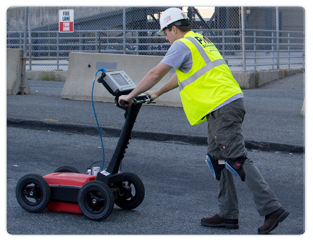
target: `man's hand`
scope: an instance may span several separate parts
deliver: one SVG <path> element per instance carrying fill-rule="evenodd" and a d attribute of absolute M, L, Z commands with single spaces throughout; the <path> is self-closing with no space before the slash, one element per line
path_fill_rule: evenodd
<path fill-rule="evenodd" d="M 130 107 L 129 106 L 133 103 L 133 99 L 135 98 L 133 98 L 128 95 L 122 95 L 120 96 L 118 101 L 120 106 Z M 122 101 L 122 105 L 121 103 L 121 100 L 124 101 L 124 104 Z"/>
<path fill-rule="evenodd" d="M 147 91 L 145 94 L 150 96 L 151 101 L 152 101 L 158 98 L 159 96 L 158 91 Z"/>
<path fill-rule="evenodd" d="M 140 82 L 137 86 L 131 93 L 127 95 L 123 95 L 119 97 L 119 104 L 120 106 L 129 107 L 132 103 L 134 99 L 134 98 L 150 89 L 157 83 L 169 72 L 172 67 L 162 63 L 159 63 L 157 66 L 150 70 L 147 74 Z M 154 92 L 151 93 L 152 100 L 155 99 L 162 94 L 162 92 L 161 91 L 159 95 Z M 127 104 L 120 104 L 120 100 L 127 102 Z M 177 86 L 177 78 L 176 76 L 176 81 L 175 85 Z M 166 89 L 163 93 L 169 90 L 168 89 L 167 87 Z M 171 87 L 169 88 L 172 88 L 172 84 Z M 173 79 L 172 77 L 171 80 Z"/>

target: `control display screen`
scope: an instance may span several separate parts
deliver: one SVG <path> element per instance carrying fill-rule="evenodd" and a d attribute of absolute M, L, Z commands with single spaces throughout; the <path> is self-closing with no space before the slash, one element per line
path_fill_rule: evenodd
<path fill-rule="evenodd" d="M 116 73 L 118 74 L 111 74 L 112 78 L 114 78 L 115 81 L 121 86 L 129 85 L 129 84 L 120 73 Z"/>
<path fill-rule="evenodd" d="M 115 96 L 122 92 L 125 93 L 132 90 L 137 86 L 123 70 L 121 70 L 119 71 L 106 72 L 106 76 L 103 79 L 103 84 L 111 94 Z"/>

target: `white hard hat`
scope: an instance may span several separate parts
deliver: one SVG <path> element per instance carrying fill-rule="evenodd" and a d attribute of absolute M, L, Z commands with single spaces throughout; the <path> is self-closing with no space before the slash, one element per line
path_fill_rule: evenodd
<path fill-rule="evenodd" d="M 181 9 L 177 8 L 170 8 L 166 10 L 165 10 L 162 14 L 159 21 L 160 21 L 160 30 L 158 33 L 158 35 L 164 35 L 164 29 L 174 22 L 181 20 L 189 20 L 189 18 L 187 16 Z"/>

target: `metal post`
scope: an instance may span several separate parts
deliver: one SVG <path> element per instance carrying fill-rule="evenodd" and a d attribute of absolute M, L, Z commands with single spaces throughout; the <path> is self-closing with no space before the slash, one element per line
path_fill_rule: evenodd
<path fill-rule="evenodd" d="M 23 57 L 26 57 L 26 53 L 27 53 L 26 49 L 27 45 L 27 31 L 28 15 L 28 7 L 25 7 L 25 19 L 24 32 L 24 36 L 23 51 Z"/>
<path fill-rule="evenodd" d="M 274 68 L 274 30 L 272 33 L 271 47 L 272 47 L 271 51 L 272 55 L 272 71 Z"/>
<path fill-rule="evenodd" d="M 56 37 L 57 51 L 57 71 L 59 71 L 59 32 L 56 32 Z"/>
<path fill-rule="evenodd" d="M 31 55 L 32 51 L 31 53 L 31 45 L 32 41 L 31 36 L 31 28 L 30 17 L 30 13 L 28 16 L 28 25 L 29 39 L 28 43 L 29 59 L 29 70 L 32 70 L 32 65 L 31 61 L 32 63 Z"/>
<path fill-rule="evenodd" d="M 245 32 L 244 15 L 244 7 L 241 7 L 241 16 L 242 38 L 242 59 L 243 67 L 243 71 L 246 71 L 246 59 L 245 42 Z"/>
<path fill-rule="evenodd" d="M 23 95 L 25 94 L 25 91 L 24 91 L 26 87 L 26 60 L 27 58 L 25 57 L 20 58 L 22 59 L 22 72 L 21 79 L 20 94 Z"/>
<path fill-rule="evenodd" d="M 48 56 L 51 57 L 51 32 L 50 25 L 48 25 L 48 33 L 47 34 L 48 40 L 47 40 L 49 44 L 48 51 Z"/>
<path fill-rule="evenodd" d="M 222 33 L 222 50 L 223 56 L 225 59 L 225 33 L 223 28 Z"/>
<path fill-rule="evenodd" d="M 257 49 L 256 46 L 257 45 L 256 38 L 256 31 L 254 31 L 254 71 L 256 71 L 256 61 L 257 57 L 256 50 Z"/>
<path fill-rule="evenodd" d="M 75 32 L 78 32 L 79 36 L 79 50 L 82 51 L 83 51 L 83 45 L 82 41 L 84 41 L 82 39 L 84 38 L 84 34 L 80 31 L 80 26 L 79 25 L 74 27 L 77 28 L 78 26 L 78 31 Z"/>
<path fill-rule="evenodd" d="M 25 86 L 26 80 L 26 65 L 27 45 L 27 33 L 28 15 L 28 7 L 25 7 L 25 17 L 24 34 L 23 52 L 22 63 L 22 75 L 21 79 L 20 94 L 23 95 L 24 93 Z"/>
<path fill-rule="evenodd" d="M 126 54 L 126 8 L 123 8 L 123 54 Z"/>
<path fill-rule="evenodd" d="M 291 52 L 290 45 L 290 33 L 288 33 L 288 69 L 290 69 L 291 57 L 291 53 L 290 50 Z"/>
<path fill-rule="evenodd" d="M 276 41 L 277 48 L 276 46 L 277 54 L 277 69 L 279 69 L 279 11 L 277 6 L 276 9 L 276 34 L 277 38 L 276 40 L 277 42 Z"/>
<path fill-rule="evenodd" d="M 19 48 L 23 49 L 22 48 L 22 33 L 18 33 L 19 39 Z"/>
<path fill-rule="evenodd" d="M 95 53 L 97 53 L 98 40 L 100 37 L 100 32 L 99 30 L 99 36 L 97 31 L 95 31 L 95 32 Z M 100 52 L 100 45 L 99 47 L 99 54 Z M 100 41 L 99 42 L 100 44 Z"/>
<path fill-rule="evenodd" d="M 139 53 L 139 46 L 138 43 L 139 45 L 138 31 L 137 29 L 136 34 L 136 55 L 140 54 Z"/>
<path fill-rule="evenodd" d="M 303 55 L 302 53 L 303 57 L 303 69 L 305 69 L 305 34 L 303 31 Z"/>

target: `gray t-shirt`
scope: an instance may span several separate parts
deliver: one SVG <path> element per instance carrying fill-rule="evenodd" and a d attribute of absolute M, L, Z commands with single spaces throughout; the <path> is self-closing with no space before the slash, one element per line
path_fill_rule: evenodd
<path fill-rule="evenodd" d="M 182 42 L 181 41 L 177 41 L 173 43 L 164 57 L 161 62 L 174 68 L 186 73 L 192 68 L 192 57 L 190 49 Z"/>

